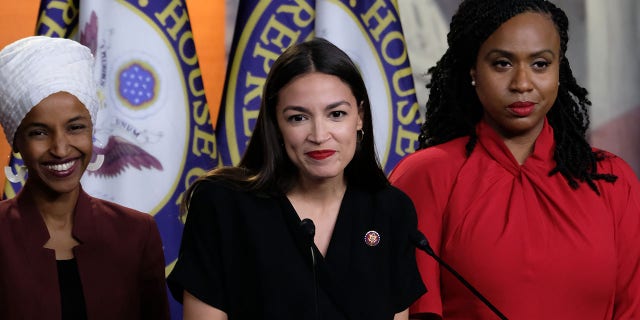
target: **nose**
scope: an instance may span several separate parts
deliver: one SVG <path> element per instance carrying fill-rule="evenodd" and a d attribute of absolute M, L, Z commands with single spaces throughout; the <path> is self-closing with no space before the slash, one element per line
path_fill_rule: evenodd
<path fill-rule="evenodd" d="M 510 89 L 517 92 L 525 92 L 529 91 L 533 88 L 530 76 L 530 71 L 525 67 L 517 67 L 514 71 L 514 73 L 510 83 Z"/>
<path fill-rule="evenodd" d="M 311 131 L 308 138 L 311 142 L 318 144 L 323 143 L 330 139 L 330 134 L 328 129 L 328 125 L 321 119 L 316 119 L 312 124 Z"/>
<path fill-rule="evenodd" d="M 54 156 L 60 158 L 64 158 L 69 153 L 70 147 L 70 143 L 69 138 L 66 134 L 62 133 L 53 133 L 52 137 L 50 149 L 50 153 Z"/>

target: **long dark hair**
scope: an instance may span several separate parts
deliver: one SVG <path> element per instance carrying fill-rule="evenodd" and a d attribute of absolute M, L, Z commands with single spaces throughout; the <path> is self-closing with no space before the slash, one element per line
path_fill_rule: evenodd
<path fill-rule="evenodd" d="M 458 137 L 469 136 L 470 138 L 466 146 L 467 155 L 471 154 L 477 142 L 475 127 L 482 117 L 483 109 L 475 91 L 471 84 L 470 69 L 474 67 L 479 49 L 489 36 L 505 22 L 516 15 L 527 12 L 535 12 L 547 15 L 551 18 L 560 36 L 560 50 L 561 58 L 559 72 L 560 83 L 557 98 L 547 115 L 547 119 L 554 130 L 554 137 L 556 144 L 554 155 L 556 166 L 548 175 L 560 173 L 572 188 L 578 188 L 580 182 L 585 182 L 599 195 L 599 191 L 593 180 L 615 181 L 617 177 L 611 174 L 602 174 L 597 172 L 597 162 L 603 159 L 602 153 L 593 151 L 586 138 L 586 133 L 589 126 L 588 108 L 591 104 L 587 97 L 588 91 L 577 83 L 566 57 L 569 21 L 564 11 L 548 1 L 542 0 L 465 0 L 460 5 L 450 24 L 450 31 L 447 36 L 449 48 L 436 65 L 430 69 L 431 80 L 427 87 L 431 89 L 426 107 L 426 114 L 419 139 L 421 149 L 444 143 Z"/>
<path fill-rule="evenodd" d="M 185 200 L 188 202 L 195 186 L 199 182 L 205 179 L 223 179 L 241 190 L 253 191 L 264 194 L 276 194 L 288 192 L 295 185 L 298 170 L 287 155 L 283 145 L 275 111 L 280 90 L 294 79 L 302 75 L 315 72 L 336 76 L 349 86 L 358 104 L 362 108 L 364 134 L 359 142 L 355 156 L 345 168 L 345 177 L 347 184 L 373 190 L 389 185 L 386 176 L 379 163 L 376 153 L 373 132 L 370 102 L 364 82 L 358 69 L 346 53 L 328 41 L 320 37 L 289 47 L 274 63 L 266 79 L 258 118 L 249 143 L 238 166 L 217 168 L 200 178 L 187 190 Z"/>

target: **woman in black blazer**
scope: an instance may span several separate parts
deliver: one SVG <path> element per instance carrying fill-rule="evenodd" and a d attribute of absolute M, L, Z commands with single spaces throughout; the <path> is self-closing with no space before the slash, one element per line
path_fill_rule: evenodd
<path fill-rule="evenodd" d="M 415 250 L 409 240 L 409 233 L 416 229 L 416 217 L 412 203 L 403 193 L 389 185 L 375 154 L 370 104 L 364 83 L 357 68 L 345 53 L 326 40 L 316 39 L 290 47 L 275 61 L 265 83 L 261 107 L 256 126 L 243 158 L 238 166 L 215 169 L 200 179 L 188 190 L 185 202 L 187 217 L 178 261 L 168 280 L 173 296 L 184 302 L 184 319 L 408 319 L 408 306 L 425 292 L 415 262 Z"/>

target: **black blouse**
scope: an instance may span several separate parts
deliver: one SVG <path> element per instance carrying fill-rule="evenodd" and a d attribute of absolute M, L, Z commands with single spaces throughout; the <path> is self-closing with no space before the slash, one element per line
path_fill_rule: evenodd
<path fill-rule="evenodd" d="M 412 203 L 404 193 L 391 186 L 374 193 L 349 187 L 343 199 L 326 256 L 322 257 L 313 245 L 317 264 L 313 266 L 308 236 L 300 225 L 300 218 L 286 197 L 262 197 L 252 193 L 237 191 L 218 181 L 207 181 L 200 184 L 193 194 L 181 244 L 179 259 L 167 281 L 175 299 L 181 301 L 184 289 L 202 301 L 227 313 L 229 319 L 317 319 L 316 306 L 322 319 L 392 319 L 394 314 L 404 310 L 426 291 L 416 267 L 415 250 L 409 239 L 409 233 L 416 229 L 416 215 Z M 364 236 L 370 231 L 376 231 L 380 239 L 378 245 L 370 246 Z"/>
<path fill-rule="evenodd" d="M 58 274 L 60 289 L 62 316 L 62 320 L 83 320 L 87 319 L 85 302 L 79 273 L 76 259 L 70 259 L 68 260 L 57 260 Z"/>

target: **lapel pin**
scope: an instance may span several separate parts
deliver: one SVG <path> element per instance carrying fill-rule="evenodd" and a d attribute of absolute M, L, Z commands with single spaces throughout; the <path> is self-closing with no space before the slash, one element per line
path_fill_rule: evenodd
<path fill-rule="evenodd" d="M 369 246 L 373 247 L 378 245 L 381 239 L 380 234 L 377 232 L 373 230 L 371 230 L 366 233 L 364 237 L 364 242 Z"/>

